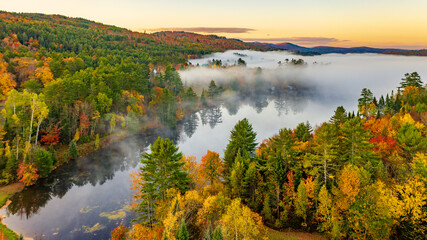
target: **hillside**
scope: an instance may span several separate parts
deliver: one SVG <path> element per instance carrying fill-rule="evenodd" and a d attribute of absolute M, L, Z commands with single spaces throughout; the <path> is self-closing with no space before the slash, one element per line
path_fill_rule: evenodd
<path fill-rule="evenodd" d="M 400 55 L 409 56 L 427 56 L 427 49 L 421 49 L 419 50 L 410 50 L 400 51 L 384 52 L 384 54 Z"/>
<path fill-rule="evenodd" d="M 251 45 L 238 40 L 215 36 L 181 32 L 162 32 L 150 34 L 136 32 L 79 18 L 70 18 L 58 15 L 50 15 L 31 13 L 12 13 L 2 11 L 0 15 L 0 174 L 0 185 L 18 181 L 31 185 L 40 177 L 47 176 L 53 169 L 69 159 L 78 158 L 78 148 L 87 144 L 89 148 L 88 152 L 98 148 L 105 138 L 116 132 L 135 132 L 145 125 L 155 126 L 161 124 L 173 126 L 186 115 L 199 109 L 198 97 L 191 87 L 184 86 L 176 69 L 185 68 L 188 58 L 197 57 L 209 53 L 231 49 L 244 49 L 265 50 L 269 47 Z M 73 150 L 68 154 L 64 154 L 70 142 Z M 32 177 L 24 179 L 22 173 Z M 29 159 L 31 163 L 23 159 Z"/>
<path fill-rule="evenodd" d="M 27 45 L 31 44 L 35 45 L 39 45 L 49 51 L 78 54 L 83 53 L 94 55 L 94 51 L 101 51 L 105 54 L 111 54 L 115 55 L 119 52 L 125 52 L 122 57 L 130 57 L 141 63 L 181 63 L 185 62 L 187 57 L 198 56 L 212 52 L 223 51 L 230 49 L 251 49 L 262 50 L 267 48 L 260 46 L 256 46 L 234 39 L 228 39 L 212 35 L 203 35 L 191 33 L 179 32 L 163 32 L 151 34 L 140 33 L 117 27 L 103 24 L 80 18 L 70 18 L 59 15 L 49 15 L 33 13 L 12 13 L 11 12 L 0 12 L 0 39 L 5 39 L 15 33 L 20 44 Z"/>

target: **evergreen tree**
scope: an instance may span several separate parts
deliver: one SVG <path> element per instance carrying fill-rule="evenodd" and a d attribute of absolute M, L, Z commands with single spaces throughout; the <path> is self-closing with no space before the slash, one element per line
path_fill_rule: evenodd
<path fill-rule="evenodd" d="M 401 126 L 398 132 L 397 137 L 398 144 L 405 150 L 405 156 L 407 160 L 410 160 L 418 151 L 422 151 L 426 149 L 427 147 L 427 138 L 423 137 L 421 133 L 413 124 L 405 123 L 405 124 Z"/>
<path fill-rule="evenodd" d="M 331 122 L 339 126 L 339 125 L 343 123 L 347 120 L 346 113 L 346 112 L 343 106 L 339 106 L 335 111 L 333 116 L 331 117 L 330 122 Z"/>
<path fill-rule="evenodd" d="M 167 124 L 171 126 L 174 126 L 176 122 L 176 113 L 178 109 L 178 107 L 172 92 L 167 89 L 165 89 L 164 88 L 162 97 L 159 106 L 158 115 L 160 119 L 160 121 Z"/>
<path fill-rule="evenodd" d="M 187 226 L 184 220 L 182 220 L 181 223 L 178 228 L 176 234 L 176 240 L 189 240 L 189 234 Z"/>
<path fill-rule="evenodd" d="M 224 240 L 224 239 L 221 226 L 220 225 L 216 227 L 213 234 L 212 240 Z"/>
<path fill-rule="evenodd" d="M 207 93 L 208 93 L 208 97 L 212 100 L 216 98 L 220 93 L 219 89 L 216 84 L 214 80 L 211 80 L 211 81 L 208 88 Z"/>
<path fill-rule="evenodd" d="M 261 212 L 264 217 L 266 220 L 267 221 L 273 221 L 273 217 L 272 212 L 270 205 L 270 198 L 268 194 L 264 199 L 263 206 L 263 208 Z"/>
<path fill-rule="evenodd" d="M 193 89 L 190 87 L 189 87 L 183 96 L 183 102 L 182 104 L 185 110 L 189 112 L 191 112 L 195 110 L 196 108 L 197 100 L 197 96 Z"/>
<path fill-rule="evenodd" d="M 239 153 L 234 165 L 233 166 L 229 179 L 231 191 L 232 196 L 235 198 L 242 198 L 244 193 L 244 186 L 245 172 L 245 168 L 243 162 L 243 161 L 240 156 L 240 154 Z"/>
<path fill-rule="evenodd" d="M 140 187 L 143 194 L 142 201 L 137 210 L 142 213 L 141 219 L 145 220 L 145 223 L 151 226 L 154 221 L 153 209 L 156 202 L 160 200 L 164 200 L 166 196 L 166 190 L 170 188 L 176 188 L 182 192 L 186 192 L 190 180 L 187 173 L 183 168 L 184 162 L 181 160 L 183 155 L 179 150 L 172 142 L 171 140 L 159 137 L 150 147 L 151 153 L 143 152 L 141 160 L 142 166 L 140 169 L 143 182 Z"/>
<path fill-rule="evenodd" d="M 399 90 L 402 90 L 408 86 L 412 86 L 416 87 L 420 89 L 423 88 L 423 83 L 421 80 L 421 78 L 417 72 L 412 72 L 414 73 L 406 73 L 404 78 L 402 78 L 402 82 L 400 84 Z"/>
<path fill-rule="evenodd" d="M 49 148 L 49 152 L 51 156 L 52 165 L 55 165 L 57 162 L 58 161 L 56 155 L 55 151 L 52 144 L 51 146 L 50 144 Z"/>
<path fill-rule="evenodd" d="M 309 153 L 307 156 L 307 160 L 312 161 L 312 164 L 319 166 L 319 170 L 323 179 L 323 183 L 326 184 L 331 175 L 335 170 L 337 165 L 337 161 L 339 152 L 339 147 L 338 132 L 336 127 L 337 126 L 329 123 L 324 123 L 320 128 L 316 129 L 315 134 L 314 142 L 315 146 L 313 148 L 315 155 L 311 156 Z"/>
<path fill-rule="evenodd" d="M 36 149 L 34 152 L 34 162 L 41 176 L 47 176 L 51 171 L 52 163 L 52 159 L 51 154 L 47 151 L 43 149 Z"/>
<path fill-rule="evenodd" d="M 363 123 L 360 118 L 356 117 L 356 118 L 351 119 L 344 123 L 341 129 L 343 136 L 343 143 L 344 147 L 343 156 L 343 160 L 359 166 L 363 166 L 369 161 L 375 161 L 376 159 L 375 154 L 371 151 L 373 147 L 373 144 L 369 142 L 371 135 L 369 131 L 363 127 Z M 377 165 L 376 161 L 373 165 Z"/>
<path fill-rule="evenodd" d="M 70 143 L 68 152 L 69 152 L 71 159 L 75 159 L 73 160 L 77 159 L 78 155 L 78 152 L 76 143 L 73 139 Z"/>
<path fill-rule="evenodd" d="M 363 114 L 366 118 L 368 115 L 368 110 L 369 106 L 373 101 L 373 96 L 372 92 L 368 89 L 367 88 L 363 88 L 362 91 L 361 96 L 358 100 L 358 104 L 359 112 Z"/>
<path fill-rule="evenodd" d="M 295 205 L 296 205 L 296 214 L 301 217 L 303 218 L 305 224 L 306 222 L 308 206 L 308 200 L 307 189 L 305 184 L 303 180 L 301 180 L 299 185 L 297 189 L 297 197 Z"/>
<path fill-rule="evenodd" d="M 234 127 L 231 133 L 230 139 L 225 151 L 224 155 L 225 171 L 225 175 L 230 175 L 232 166 L 235 161 L 238 151 L 243 156 L 248 153 L 251 158 L 254 156 L 255 149 L 257 145 L 256 140 L 256 134 L 253 130 L 252 126 L 246 118 L 244 118 L 237 123 Z"/>
<path fill-rule="evenodd" d="M 251 162 L 248 169 L 246 172 L 244 182 L 244 188 L 246 192 L 246 201 L 248 206 L 253 210 L 257 208 L 257 206 L 256 191 L 259 179 L 258 178 L 258 173 L 257 169 L 256 164 L 255 162 Z"/>
<path fill-rule="evenodd" d="M 302 123 L 298 124 L 296 129 L 295 132 L 296 135 L 299 141 L 305 142 L 308 141 L 311 135 L 312 129 L 308 121 L 306 123 Z"/>

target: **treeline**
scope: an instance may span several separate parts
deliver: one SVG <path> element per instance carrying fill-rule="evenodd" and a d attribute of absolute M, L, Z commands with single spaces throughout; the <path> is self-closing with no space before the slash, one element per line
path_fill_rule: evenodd
<path fill-rule="evenodd" d="M 219 154 L 208 150 L 199 162 L 192 156 L 183 156 L 170 140 L 160 138 L 151 145 L 151 152 L 142 154 L 141 171 L 134 176 L 135 206 L 141 216 L 131 228 L 120 226 L 112 232 L 112 239 L 268 239 L 266 226 L 280 230 L 289 228 L 320 232 L 333 239 L 424 239 L 427 229 L 427 137 L 426 133 L 427 113 L 425 107 L 427 92 L 417 73 L 406 74 L 397 93 L 376 100 L 368 89 L 363 89 L 356 114 L 347 112 L 339 106 L 330 120 L 313 129 L 308 122 L 299 124 L 295 129 L 281 129 L 279 133 L 257 145 L 256 135 L 247 119 L 240 120 L 231 131 L 229 141 L 222 160 Z"/>
<path fill-rule="evenodd" d="M 190 86 L 184 86 L 176 69 L 185 67 L 188 57 L 229 49 L 261 49 L 236 40 L 230 40 L 214 36 L 206 36 L 189 33 L 178 33 L 172 32 L 152 34 L 143 34 L 82 19 L 51 15 L 0 12 L 0 168 L 0 183 L 5 184 L 18 180 L 30 186 L 41 176 L 46 176 L 52 169 L 68 159 L 78 158 L 78 146 L 93 141 L 93 149 L 99 148 L 102 138 L 112 133 L 123 131 L 135 132 L 145 123 L 152 121 L 173 126 L 187 114 L 194 112 L 201 106 L 199 98 Z"/>

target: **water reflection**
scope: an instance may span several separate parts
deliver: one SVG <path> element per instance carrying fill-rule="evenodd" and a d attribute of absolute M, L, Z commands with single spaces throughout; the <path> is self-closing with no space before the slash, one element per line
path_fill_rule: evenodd
<path fill-rule="evenodd" d="M 125 218 L 113 220 L 101 217 L 103 212 L 116 212 L 129 203 L 131 196 L 129 188 L 129 172 L 137 171 L 140 158 L 140 153 L 147 150 L 149 145 L 156 140 L 158 136 L 170 138 L 174 143 L 189 141 L 195 139 L 201 143 L 201 138 L 195 133 L 204 126 L 213 129 L 221 125 L 221 129 L 215 131 L 229 135 L 230 116 L 246 117 L 246 112 L 239 114 L 239 109 L 253 108 L 258 115 L 268 107 L 270 102 L 281 102 L 284 107 L 296 112 L 307 104 L 307 94 L 295 92 L 277 93 L 252 93 L 230 96 L 216 106 L 209 106 L 196 113 L 185 116 L 183 120 L 173 128 L 165 128 L 150 130 L 144 133 L 130 137 L 87 156 L 68 163 L 55 170 L 48 178 L 42 179 L 34 186 L 27 188 L 22 192 L 15 195 L 11 198 L 12 202 L 2 213 L 7 215 L 5 221 L 11 228 L 28 236 L 45 234 L 44 239 L 107 239 L 110 231 L 122 221 L 125 225 L 129 225 L 133 215 L 128 211 Z M 104 227 L 92 233 L 87 231 L 97 224 Z M 226 126 L 222 126 L 225 108 L 228 111 Z M 284 113 L 275 103 L 277 116 Z M 85 209 L 93 209 L 90 213 L 86 213 Z M 222 137 L 221 143 L 225 142 L 226 137 Z M 213 141 L 210 145 L 217 145 Z M 206 148 L 199 151 L 205 152 Z"/>

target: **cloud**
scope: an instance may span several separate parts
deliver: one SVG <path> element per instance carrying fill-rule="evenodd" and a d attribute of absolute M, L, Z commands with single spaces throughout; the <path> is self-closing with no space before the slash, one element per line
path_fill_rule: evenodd
<path fill-rule="evenodd" d="M 152 32 L 163 31 L 184 31 L 188 32 L 207 33 L 247 33 L 253 31 L 255 31 L 255 29 L 248 28 L 222 27 L 190 27 L 186 28 L 166 28 L 148 29 L 148 31 L 154 31 Z"/>
<path fill-rule="evenodd" d="M 288 42 L 299 44 L 312 45 L 320 45 L 338 43 L 348 41 L 346 40 L 341 40 L 336 38 L 316 37 L 285 37 L 283 38 L 246 38 L 241 40 L 246 41 L 267 42 L 273 43 Z"/>

